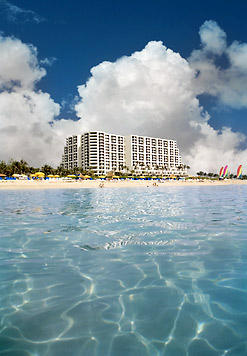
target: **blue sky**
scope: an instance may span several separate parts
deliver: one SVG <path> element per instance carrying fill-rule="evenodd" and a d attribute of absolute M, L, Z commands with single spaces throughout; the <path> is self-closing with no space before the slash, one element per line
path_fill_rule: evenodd
<path fill-rule="evenodd" d="M 171 2 L 162 0 L 150 1 L 145 0 L 109 1 L 92 0 L 88 1 L 82 0 L 60 1 L 56 0 L 48 1 L 15 0 L 8 3 L 23 9 L 23 13 L 12 14 L 12 19 L 8 16 L 1 5 L 1 22 L 0 29 L 6 35 L 12 35 L 27 43 L 31 43 L 37 47 L 40 59 L 45 58 L 56 58 L 52 66 L 47 69 L 48 75 L 37 85 L 43 90 L 49 92 L 56 102 L 69 102 L 61 112 L 62 117 L 75 117 L 75 113 L 70 111 L 68 107 L 77 92 L 77 86 L 86 82 L 90 74 L 90 69 L 105 60 L 114 61 L 121 57 L 142 49 L 150 41 L 154 40 L 161 41 L 169 48 L 187 58 L 194 48 L 198 48 L 199 42 L 198 30 L 205 20 L 215 20 L 224 30 L 227 34 L 229 43 L 235 40 L 242 42 L 247 41 L 247 24 L 246 20 L 247 4 L 243 1 L 227 1 L 223 0 L 211 1 L 187 1 L 179 0 Z M 211 122 L 217 128 L 221 128 L 222 125 L 229 124 L 236 130 L 246 130 L 247 125 L 242 118 L 247 112 L 235 111 L 225 109 L 223 114 L 214 109 L 214 100 L 204 98 L 203 103 L 212 114 Z M 7 12 L 11 13 L 10 7 Z"/>
<path fill-rule="evenodd" d="M 171 2 L 158 0 L 150 1 L 144 0 L 106 1 L 92 0 L 88 1 L 78 0 L 65 1 L 51 0 L 34 1 L 26 0 L 0 0 L 0 30 L 3 38 L 11 36 L 25 44 L 32 44 L 38 51 L 37 58 L 40 67 L 45 68 L 47 73 L 41 79 L 36 80 L 35 91 L 40 90 L 44 93 L 48 93 L 55 103 L 60 104 L 60 112 L 56 115 L 55 120 L 64 118 L 78 120 L 78 110 L 73 109 L 78 96 L 77 87 L 85 84 L 91 76 L 90 69 L 106 61 L 114 62 L 124 56 L 128 57 L 135 52 L 141 52 L 150 41 L 162 41 L 165 46 L 186 60 L 190 57 L 192 51 L 202 47 L 199 32 L 200 27 L 207 21 L 212 20 L 226 33 L 228 46 L 235 41 L 242 43 L 247 42 L 247 28 L 246 15 L 247 5 L 243 0 L 229 1 L 221 0 L 213 1 L 175 0 Z M 229 126 L 233 132 L 247 133 L 246 116 L 247 110 L 245 105 L 226 105 L 219 102 L 219 95 L 212 95 L 212 91 L 206 91 L 201 94 L 196 95 L 205 112 L 210 115 L 208 121 L 213 128 L 220 131 L 225 126 Z M 228 66 L 228 60 L 222 55 L 215 60 L 217 66 L 223 69 Z M 242 140 L 241 145 L 242 149 L 246 147 L 246 140 Z"/>

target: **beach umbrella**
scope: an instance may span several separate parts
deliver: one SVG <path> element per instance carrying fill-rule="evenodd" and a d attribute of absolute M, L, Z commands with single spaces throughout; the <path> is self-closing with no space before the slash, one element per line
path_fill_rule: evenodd
<path fill-rule="evenodd" d="M 52 178 L 55 177 L 51 174 L 46 177 Z"/>
<path fill-rule="evenodd" d="M 140 176 L 139 179 L 145 179 L 147 177 L 143 176 Z"/>
<path fill-rule="evenodd" d="M 19 177 L 19 174 L 13 174 L 12 177 Z"/>
<path fill-rule="evenodd" d="M 39 179 L 44 179 L 45 175 L 43 172 L 37 172 L 36 174 L 35 172 L 35 177 Z"/>
<path fill-rule="evenodd" d="M 90 179 L 92 177 L 88 175 L 85 175 L 84 178 L 86 179 Z"/>
<path fill-rule="evenodd" d="M 0 177 L 6 177 L 6 175 L 5 174 L 1 174 L 0 172 Z"/>
<path fill-rule="evenodd" d="M 119 176 L 115 176 L 115 175 L 111 178 L 115 179 L 119 179 Z"/>
<path fill-rule="evenodd" d="M 101 179 L 105 179 L 107 177 L 103 175 L 102 175 L 98 177 Z"/>
<path fill-rule="evenodd" d="M 58 175 L 54 175 L 54 178 L 60 178 L 60 176 Z"/>
<path fill-rule="evenodd" d="M 76 175 L 70 174 L 71 175 L 67 175 L 67 177 L 72 178 L 76 178 Z"/>

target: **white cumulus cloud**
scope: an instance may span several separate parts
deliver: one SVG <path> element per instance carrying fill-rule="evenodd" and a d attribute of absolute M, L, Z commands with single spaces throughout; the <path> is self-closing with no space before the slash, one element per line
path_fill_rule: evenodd
<path fill-rule="evenodd" d="M 137 134 L 168 138 L 177 140 L 184 163 L 190 165 L 193 172 L 200 170 L 217 172 L 222 164 L 228 164 L 233 171 L 241 158 L 247 160 L 247 152 L 239 150 L 239 146 L 246 138 L 242 134 L 232 132 L 230 128 L 224 128 L 220 131 L 214 130 L 209 123 L 209 114 L 199 105 L 198 95 L 205 93 L 214 95 L 226 105 L 232 106 L 229 95 L 233 101 L 232 91 L 237 90 L 236 96 L 241 95 L 244 102 L 244 87 L 241 87 L 242 80 L 238 78 L 239 71 L 243 73 L 244 60 L 238 62 L 234 55 L 237 50 L 245 55 L 245 49 L 236 44 L 227 48 L 225 34 L 214 21 L 206 21 L 200 30 L 202 49 L 193 52 L 189 60 L 184 59 L 177 53 L 165 47 L 162 42 L 149 42 L 143 50 L 121 58 L 115 62 L 104 62 L 91 69 L 91 76 L 86 84 L 78 87 L 80 99 L 75 107 L 77 114 L 81 119 L 79 123 L 82 131 L 89 130 L 103 130 L 123 134 Z M 225 53 L 231 53 L 231 60 L 230 69 L 226 72 L 218 68 L 215 63 L 215 58 Z M 235 73 L 232 66 L 236 68 Z"/>
<path fill-rule="evenodd" d="M 0 37 L 0 135 L 1 149 L 0 160 L 7 160 L 11 158 L 18 159 L 25 159 L 32 165 L 37 166 L 45 163 L 54 164 L 58 163 L 61 155 L 62 145 L 62 138 L 56 132 L 55 128 L 50 124 L 59 113 L 61 107 L 53 101 L 48 93 L 35 90 L 35 85 L 46 73 L 44 69 L 40 67 L 37 58 L 37 50 L 33 46 L 24 44 L 18 39 L 7 37 Z"/>
<path fill-rule="evenodd" d="M 190 165 L 192 173 L 200 170 L 218 172 L 221 166 L 228 164 L 231 171 L 235 172 L 238 164 L 246 164 L 247 152 L 239 147 L 246 141 L 246 135 L 234 132 L 228 127 L 223 127 L 219 132 L 210 125 L 210 116 L 200 104 L 198 97 L 202 94 L 210 94 L 218 100 L 219 107 L 247 108 L 247 98 L 246 79 L 247 73 L 247 44 L 235 41 L 228 46 L 225 32 L 213 21 L 206 21 L 201 27 L 199 33 L 201 40 L 200 49 L 194 50 L 188 59 L 182 58 L 180 54 L 168 49 L 162 42 L 150 41 L 143 50 L 121 58 L 114 62 L 105 61 L 91 69 L 91 76 L 87 82 L 78 87 L 79 96 L 75 108 L 79 120 L 56 120 L 60 110 L 60 105 L 54 102 L 49 94 L 36 89 L 36 84 L 47 74 L 37 56 L 37 50 L 33 46 L 25 44 L 15 38 L 0 37 L 0 137 L 2 148 L 0 158 L 6 160 L 10 158 L 25 159 L 35 167 L 45 163 L 56 165 L 60 162 L 66 136 L 92 130 L 103 130 L 114 133 L 146 135 L 177 140 L 184 163 Z M 223 68 L 218 64 L 223 57 L 228 62 Z"/>
<path fill-rule="evenodd" d="M 247 76 L 247 44 L 234 41 L 231 45 L 227 46 L 226 35 L 216 22 L 212 21 L 206 21 L 201 27 L 199 33 L 201 38 L 202 46 L 201 50 L 194 50 L 189 58 L 189 62 L 192 69 L 196 70 L 197 74 L 193 84 L 195 88 L 195 94 L 206 93 L 216 97 L 221 105 L 238 109 L 243 108 L 247 108 L 247 88 L 246 84 Z M 222 57 L 229 64 L 223 68 L 216 64 L 222 60 Z"/>
<path fill-rule="evenodd" d="M 221 55 L 224 51 L 226 47 L 226 34 L 218 25 L 215 21 L 209 20 L 211 21 L 205 21 L 203 25 L 201 27 L 199 32 L 201 40 L 201 43 L 203 47 L 204 51 L 205 51 L 219 55 Z"/>

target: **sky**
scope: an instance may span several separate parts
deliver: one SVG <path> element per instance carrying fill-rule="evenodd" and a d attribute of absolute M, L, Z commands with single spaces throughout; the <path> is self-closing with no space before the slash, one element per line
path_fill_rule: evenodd
<path fill-rule="evenodd" d="M 246 18 L 247 4 L 241 0 L 230 1 L 220 0 L 215 1 L 175 0 L 171 2 L 160 0 L 129 0 L 121 1 L 79 0 L 61 1 L 0 0 L 0 160 L 24 159 L 32 166 L 39 167 L 45 163 L 55 167 L 60 164 L 66 137 L 73 134 L 78 134 L 91 130 L 99 130 L 122 135 L 134 134 L 158 137 L 176 140 L 184 163 L 191 167 L 190 173 L 201 171 L 218 173 L 222 166 L 228 165 L 230 172 L 235 174 L 238 166 L 243 164 L 243 173 L 247 174 L 247 25 Z"/>

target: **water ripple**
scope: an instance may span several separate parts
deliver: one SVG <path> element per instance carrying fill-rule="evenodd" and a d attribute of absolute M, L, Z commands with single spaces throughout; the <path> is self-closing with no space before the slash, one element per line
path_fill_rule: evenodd
<path fill-rule="evenodd" d="M 246 186 L 214 187 L 171 188 L 151 190 L 139 189 L 126 189 L 92 190 L 56 190 L 28 192 L 1 191 L 0 250 L 1 261 L 0 284 L 0 355 L 28 355 L 61 356 L 65 355 L 108 356 L 124 355 L 181 356 L 215 355 L 242 356 L 247 354 L 246 332 L 247 328 L 247 293 L 246 272 L 247 268 L 246 235 L 247 212 L 245 199 L 247 191 Z"/>

